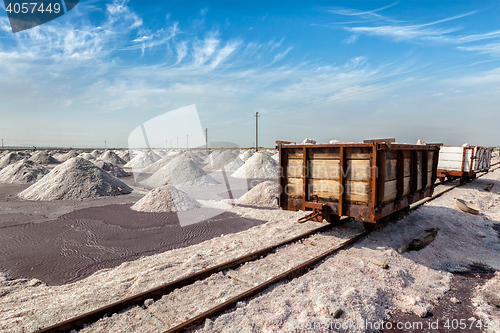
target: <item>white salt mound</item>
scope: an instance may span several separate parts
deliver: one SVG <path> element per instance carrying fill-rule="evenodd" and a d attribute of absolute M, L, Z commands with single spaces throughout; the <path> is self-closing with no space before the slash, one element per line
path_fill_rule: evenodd
<path fill-rule="evenodd" d="M 221 170 L 223 169 L 229 171 L 235 171 L 244 164 L 242 160 L 238 157 L 238 152 L 230 150 L 226 150 L 213 159 L 210 163 L 206 166 L 205 171 L 209 172 L 214 171 Z"/>
<path fill-rule="evenodd" d="M 93 150 L 91 153 L 92 156 L 97 159 L 101 154 L 101 152 L 97 150 Z"/>
<path fill-rule="evenodd" d="M 137 155 L 124 165 L 124 167 L 127 167 L 137 169 L 142 169 L 152 164 L 158 160 L 162 158 L 161 157 L 151 151 L 140 151 Z"/>
<path fill-rule="evenodd" d="M 29 158 L 29 160 L 39 164 L 57 164 L 61 163 L 57 160 L 51 155 L 46 151 L 39 151 L 35 153 Z"/>
<path fill-rule="evenodd" d="M 16 153 L 12 152 L 7 154 L 6 154 L 1 158 L 0 159 L 0 170 L 11 164 L 15 163 L 23 159 L 24 157 Z"/>
<path fill-rule="evenodd" d="M 160 169 L 168 164 L 173 158 L 173 157 L 168 156 L 163 158 L 148 166 L 141 171 L 143 173 L 154 173 L 158 171 Z"/>
<path fill-rule="evenodd" d="M 91 162 L 105 171 L 118 178 L 131 176 L 121 168 L 118 166 L 111 163 L 105 162 L 99 159 L 100 160 L 93 161 Z"/>
<path fill-rule="evenodd" d="M 426 145 L 426 142 L 424 140 L 418 139 L 417 143 L 415 144 L 420 145 Z"/>
<path fill-rule="evenodd" d="M 0 182 L 12 183 L 17 184 L 25 184 L 37 181 L 47 174 L 49 171 L 42 166 L 30 160 L 22 160 L 3 168 L 0 172 Z"/>
<path fill-rule="evenodd" d="M 123 150 L 121 150 L 116 153 L 121 159 L 122 159 L 126 162 L 128 162 L 132 159 L 131 158 L 129 151 Z"/>
<path fill-rule="evenodd" d="M 186 193 L 172 186 L 165 186 L 158 188 L 151 191 L 130 208 L 136 211 L 143 212 L 172 212 L 185 211 L 201 207 L 201 204 Z"/>
<path fill-rule="evenodd" d="M 241 205 L 263 207 L 277 207 L 277 197 L 279 192 L 277 184 L 271 181 L 266 181 L 259 184 L 253 188 L 237 200 L 237 204 Z"/>
<path fill-rule="evenodd" d="M 182 155 L 175 158 L 143 182 L 144 185 L 151 187 L 159 187 L 164 185 L 185 186 L 199 186 L 220 184 L 219 182 L 209 175 L 187 156 Z"/>
<path fill-rule="evenodd" d="M 79 154 L 74 150 L 69 151 L 69 152 L 58 157 L 57 160 L 61 162 L 64 162 L 70 159 L 78 156 Z"/>
<path fill-rule="evenodd" d="M 316 141 L 312 139 L 307 138 L 300 144 L 316 144 Z"/>
<path fill-rule="evenodd" d="M 232 174 L 232 177 L 239 178 L 271 179 L 275 179 L 278 178 L 278 163 L 271 157 L 266 154 L 261 152 L 256 152 L 251 158 L 247 160 L 243 166 L 242 166 Z"/>
<path fill-rule="evenodd" d="M 29 187 L 18 195 L 21 198 L 31 200 L 42 200 L 47 201 L 56 200 L 92 198 L 107 196 L 113 196 L 130 193 L 132 189 L 124 183 L 93 164 L 93 163 L 82 158 L 77 157 L 70 159 L 64 163 L 56 167 L 36 183 Z"/>
<path fill-rule="evenodd" d="M 221 151 L 217 150 L 213 150 L 206 158 L 203 162 L 208 164 L 212 163 L 219 154 L 221 154 Z"/>
<path fill-rule="evenodd" d="M 105 162 L 110 163 L 115 165 L 118 164 L 124 164 L 128 163 L 121 158 L 115 153 L 109 150 L 107 151 L 99 157 L 99 159 Z"/>
<path fill-rule="evenodd" d="M 246 162 L 253 154 L 253 152 L 248 150 L 243 153 L 239 155 L 240 159 L 244 162 Z"/>
<path fill-rule="evenodd" d="M 80 154 L 79 157 L 83 158 L 90 161 L 95 160 L 97 159 L 90 153 L 82 153 L 84 154 Z"/>

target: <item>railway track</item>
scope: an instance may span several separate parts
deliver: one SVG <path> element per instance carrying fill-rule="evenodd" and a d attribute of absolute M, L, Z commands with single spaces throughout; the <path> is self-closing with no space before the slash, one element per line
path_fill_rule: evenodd
<path fill-rule="evenodd" d="M 82 315 L 40 330 L 35 333 L 47 333 L 66 332 L 83 328 L 85 324 L 93 323 L 105 316 L 114 314 L 133 306 L 142 306 L 147 299 L 157 300 L 177 289 L 189 286 L 225 270 L 233 269 L 249 262 L 259 260 L 282 247 L 305 239 L 315 234 L 328 231 L 334 225 L 326 225 L 266 248 L 190 275 L 139 294 L 114 303 Z M 199 314 L 194 317 L 166 330 L 165 333 L 183 332 L 203 323 L 206 319 L 219 315 L 236 306 L 238 302 L 251 298 L 274 284 L 301 276 L 313 267 L 328 257 L 356 243 L 370 234 L 373 230 L 362 232 L 332 247 L 296 266 L 245 291 L 234 296 L 222 303 Z M 450 191 L 465 184 L 456 184 L 444 190 L 411 206 L 409 210 L 414 210 L 429 201 L 433 200 Z M 488 173 L 484 172 L 476 177 L 479 178 Z M 396 216 L 389 221 L 397 220 L 400 216 Z M 345 218 L 341 221 L 351 220 L 349 218 Z M 500 168 L 498 166 L 489 172 Z M 491 165 L 498 165 L 500 162 Z"/>

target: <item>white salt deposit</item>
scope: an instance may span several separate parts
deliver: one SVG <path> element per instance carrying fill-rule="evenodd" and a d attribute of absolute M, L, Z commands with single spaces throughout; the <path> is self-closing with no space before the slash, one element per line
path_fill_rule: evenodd
<path fill-rule="evenodd" d="M 70 159 L 64 163 L 56 167 L 36 183 L 21 192 L 18 196 L 24 199 L 49 201 L 54 200 L 93 198 L 105 196 L 112 196 L 131 193 L 132 189 L 124 183 L 83 158 L 76 157 Z"/>
<path fill-rule="evenodd" d="M 129 162 L 131 159 L 130 152 L 127 150 L 118 150 L 120 151 L 116 152 L 117 155 L 126 162 Z"/>
<path fill-rule="evenodd" d="M 312 139 L 306 138 L 306 140 L 305 138 L 301 144 L 316 144 L 316 141 Z"/>
<path fill-rule="evenodd" d="M 165 157 L 148 166 L 141 171 L 143 173 L 154 173 L 169 163 L 174 157 L 168 156 Z"/>
<path fill-rule="evenodd" d="M 99 159 L 99 160 L 92 161 L 95 165 L 114 176 L 119 178 L 123 177 L 127 177 L 131 175 L 118 166 L 111 163 L 105 162 Z"/>
<path fill-rule="evenodd" d="M 37 151 L 28 159 L 36 163 L 45 165 L 50 164 L 57 164 L 61 163 L 57 160 L 51 155 L 46 151 Z"/>
<path fill-rule="evenodd" d="M 97 150 L 93 150 L 91 153 L 92 156 L 97 159 L 101 154 L 101 152 Z"/>
<path fill-rule="evenodd" d="M 418 139 L 417 143 L 415 144 L 420 145 L 426 145 L 426 142 L 424 140 Z"/>
<path fill-rule="evenodd" d="M 57 157 L 57 160 L 61 162 L 64 162 L 70 159 L 78 156 L 79 154 L 74 150 L 72 150 L 67 153 Z"/>
<path fill-rule="evenodd" d="M 278 196 L 278 185 L 271 181 L 266 181 L 259 184 L 246 193 L 236 201 L 238 205 L 253 206 L 262 207 L 277 208 L 277 201 L 276 197 Z"/>
<path fill-rule="evenodd" d="M 205 168 L 205 171 L 209 172 L 214 171 L 222 170 L 223 169 L 227 171 L 235 171 L 245 163 L 238 157 L 238 152 L 230 150 L 226 150 L 213 159 Z"/>
<path fill-rule="evenodd" d="M 83 153 L 78 156 L 80 157 L 90 161 L 96 160 L 96 158 L 90 153 Z"/>
<path fill-rule="evenodd" d="M 475 313 L 483 323 L 491 323 L 486 331 L 492 333 L 498 333 L 500 330 L 500 272 L 497 271 L 494 277 L 488 281 L 482 286 L 477 287 L 473 295 L 472 304 L 476 309 Z"/>
<path fill-rule="evenodd" d="M 0 182 L 12 183 L 19 184 L 25 184 L 29 183 L 34 182 L 40 179 L 49 172 L 46 168 L 30 160 L 22 160 L 15 163 L 9 165 L 4 168 L 0 171 Z"/>
<path fill-rule="evenodd" d="M 232 174 L 232 177 L 239 178 L 271 179 L 278 178 L 278 165 L 276 161 L 271 157 L 266 154 L 261 152 L 256 152 L 251 158 L 247 160 L 243 166 L 242 166 Z"/>
<path fill-rule="evenodd" d="M 218 150 L 213 150 L 206 158 L 203 162 L 207 164 L 209 164 L 213 163 L 213 162 L 219 154 L 223 153 L 222 152 Z"/>
<path fill-rule="evenodd" d="M 170 185 L 171 186 L 164 186 L 153 190 L 131 207 L 132 210 L 143 212 L 172 212 L 185 211 L 201 207 L 201 204 L 186 193 Z"/>
<path fill-rule="evenodd" d="M 143 182 L 143 184 L 149 187 L 159 187 L 164 185 L 185 186 L 183 187 L 192 186 L 199 186 L 220 184 L 219 182 L 209 175 L 187 156 L 182 155 L 175 158 Z"/>
<path fill-rule="evenodd" d="M 107 150 L 106 152 L 99 157 L 99 159 L 105 162 L 110 163 L 115 165 L 118 164 L 126 164 L 127 162 L 125 161 L 116 154 L 114 152 Z"/>
<path fill-rule="evenodd" d="M 125 167 L 137 169 L 142 169 L 152 164 L 160 159 L 161 159 L 161 157 L 151 151 L 140 151 L 138 154 L 127 163 L 123 166 Z"/>
<path fill-rule="evenodd" d="M 23 159 L 24 157 L 16 153 L 12 152 L 7 154 L 6 154 L 1 158 L 0 159 L 0 170 L 11 164 L 15 163 Z"/>
<path fill-rule="evenodd" d="M 239 155 L 240 159 L 244 162 L 245 162 L 255 153 L 249 150 L 246 150 L 246 151 Z"/>

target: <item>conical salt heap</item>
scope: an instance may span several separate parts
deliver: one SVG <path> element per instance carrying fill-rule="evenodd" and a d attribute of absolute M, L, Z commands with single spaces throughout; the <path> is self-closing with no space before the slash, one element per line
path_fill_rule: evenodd
<path fill-rule="evenodd" d="M 238 152 L 231 150 L 226 150 L 213 159 L 205 168 L 205 171 L 209 172 L 214 171 L 222 170 L 223 169 L 227 171 L 235 171 L 245 163 L 238 157 Z"/>
<path fill-rule="evenodd" d="M 29 160 L 42 165 L 53 164 L 57 164 L 61 163 L 57 160 L 50 154 L 46 151 L 38 151 L 32 155 L 29 159 Z"/>
<path fill-rule="evenodd" d="M 190 210 L 201 207 L 201 204 L 186 193 L 172 186 L 163 186 L 149 192 L 149 193 L 130 208 L 134 210 L 142 212 L 174 212 Z"/>
<path fill-rule="evenodd" d="M 24 159 L 24 157 L 16 153 L 12 152 L 7 154 L 6 154 L 0 158 L 0 170 L 11 164 L 15 163 L 23 159 Z"/>
<path fill-rule="evenodd" d="M 69 151 L 69 152 L 58 157 L 57 160 L 61 162 L 64 162 L 70 159 L 78 156 L 79 154 L 74 150 Z"/>
<path fill-rule="evenodd" d="M 151 151 L 140 151 L 138 154 L 127 163 L 123 166 L 125 167 L 137 169 L 142 169 L 152 164 L 161 158 L 160 156 Z"/>
<path fill-rule="evenodd" d="M 0 171 L 0 182 L 12 183 L 17 184 L 25 184 L 37 181 L 47 174 L 49 171 L 42 166 L 30 160 L 22 160 L 15 163 L 9 165 L 4 168 Z"/>
<path fill-rule="evenodd" d="M 185 186 L 199 186 L 219 184 L 219 182 L 209 175 L 192 161 L 187 155 L 182 155 L 175 158 L 143 182 L 144 185 L 151 187 L 159 187 L 164 185 Z"/>
<path fill-rule="evenodd" d="M 132 189 L 124 183 L 93 164 L 93 163 L 82 158 L 77 157 L 70 159 L 64 163 L 56 167 L 36 183 L 21 192 L 18 196 L 23 199 L 48 201 L 55 200 L 67 200 L 121 195 L 130 193 Z"/>
<path fill-rule="evenodd" d="M 257 185 L 237 200 L 237 204 L 241 205 L 263 207 L 278 207 L 276 198 L 279 192 L 277 184 L 271 181 L 266 181 Z"/>
<path fill-rule="evenodd" d="M 246 163 L 242 166 L 232 174 L 232 177 L 239 178 L 267 179 L 274 179 L 278 178 L 278 164 L 273 158 L 266 154 L 261 152 L 257 152 L 245 162 Z"/>
<path fill-rule="evenodd" d="M 124 164 L 128 163 L 121 158 L 115 153 L 111 151 L 108 150 L 98 158 L 98 159 L 108 163 L 114 164 L 115 165 L 120 164 Z"/>

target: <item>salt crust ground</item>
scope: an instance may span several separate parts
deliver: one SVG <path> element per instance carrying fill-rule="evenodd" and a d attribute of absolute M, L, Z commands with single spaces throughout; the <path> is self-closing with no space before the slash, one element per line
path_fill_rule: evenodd
<path fill-rule="evenodd" d="M 491 327 L 488 327 L 487 332 L 500 332 L 500 272 L 496 272 L 494 277 L 482 286 L 478 286 L 475 291 L 472 303 L 476 308 L 476 314 L 483 323 L 492 323 Z"/>
<path fill-rule="evenodd" d="M 417 312 L 423 308 L 432 310 L 432 305 L 450 286 L 451 275 L 443 269 L 459 270 L 471 263 L 482 263 L 500 269 L 498 234 L 491 227 L 500 221 L 499 197 L 500 173 L 496 171 L 472 183 L 449 192 L 422 207 L 405 218 L 374 233 L 357 245 L 326 260 L 315 269 L 303 276 L 288 283 L 275 285 L 248 302 L 240 303 L 238 307 L 194 330 L 218 332 L 250 331 L 254 332 L 289 331 L 297 324 L 331 319 L 330 310 L 340 305 L 346 313 L 337 320 L 341 323 L 356 319 L 384 320 L 393 309 Z M 186 248 L 171 251 L 123 264 L 115 268 L 101 271 L 84 280 L 64 286 L 48 287 L 37 281 L 0 279 L 0 329 L 12 332 L 21 332 L 50 324 L 185 275 L 288 237 L 319 225 L 314 223 L 298 224 L 294 221 L 303 214 L 297 213 L 235 207 L 234 211 L 242 215 L 271 221 L 241 233 L 228 235 Z M 147 306 L 148 311 L 135 307 L 120 314 L 105 318 L 83 330 L 87 332 L 154 332 L 201 310 L 203 303 L 197 289 L 188 289 L 172 294 L 168 298 L 184 300 L 184 307 L 161 306 L 164 299 Z M 422 251 L 399 254 L 395 250 L 421 231 L 430 227 L 440 227 L 435 241 Z M 222 289 L 217 289 L 219 280 L 231 280 L 227 272 L 198 283 L 210 285 L 208 297 L 212 296 L 211 306 L 222 301 L 238 289 L 232 281 Z M 472 216 L 457 210 L 454 203 L 456 196 L 479 204 L 484 215 Z M 391 266 L 387 271 L 372 264 L 370 260 L 383 260 Z M 263 267 L 254 267 L 251 273 L 262 272 L 277 265 L 263 262 Z M 483 191 L 489 182 L 495 184 L 491 192 Z M 247 275 L 258 280 L 259 274 Z M 355 331 L 366 332 L 362 326 Z M 313 238 L 312 242 L 325 243 Z M 331 238 L 329 244 L 338 241 Z"/>

